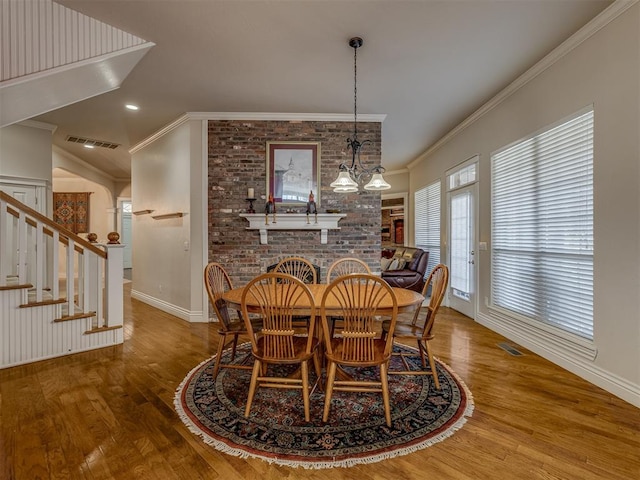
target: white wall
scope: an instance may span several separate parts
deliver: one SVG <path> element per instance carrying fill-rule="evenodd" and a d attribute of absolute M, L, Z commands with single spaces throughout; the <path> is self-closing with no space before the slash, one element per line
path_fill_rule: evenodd
<path fill-rule="evenodd" d="M 111 209 L 111 195 L 107 188 L 88 180 L 78 177 L 69 176 L 64 178 L 53 177 L 53 192 L 92 192 L 89 198 L 89 232 L 79 234 L 82 238 L 86 238 L 87 233 L 91 232 L 98 234 L 98 242 L 103 243 L 107 242 L 107 235 L 112 229 L 112 220 L 113 214 L 108 211 Z M 64 260 L 60 262 L 58 273 L 61 278 L 66 273 L 66 265 Z M 66 254 L 66 247 L 60 243 L 59 248 L 59 258 L 64 259 Z M 74 271 L 77 275 L 77 264 Z"/>
<path fill-rule="evenodd" d="M 132 204 L 134 212 L 149 209 L 154 211 L 147 215 L 133 215 L 133 281 L 132 296 L 181 318 L 191 321 L 202 321 L 203 302 L 202 279 L 204 247 L 202 233 L 206 225 L 202 206 L 206 199 L 201 186 L 203 182 L 203 162 L 206 158 L 203 142 L 202 121 L 190 121 L 182 124 L 133 153 L 132 158 Z M 184 217 L 156 220 L 151 216 L 176 212 L 184 212 Z"/>
<path fill-rule="evenodd" d="M 497 105 L 412 166 L 410 203 L 416 190 L 444 176 L 445 170 L 475 155 L 480 154 L 479 240 L 491 244 L 490 153 L 592 104 L 595 113 L 594 164 L 594 344 L 598 356 L 592 361 L 557 349 L 517 331 L 510 330 L 492 319 L 483 299 L 490 296 L 490 251 L 482 252 L 477 260 L 479 275 L 478 295 L 479 321 L 630 402 L 640 406 L 640 235 L 640 46 L 640 6 L 635 4 Z M 443 217 L 442 232 L 446 231 Z"/>
<path fill-rule="evenodd" d="M 115 203 L 117 196 L 123 196 L 120 192 L 130 186 L 129 183 L 115 181 L 115 179 L 89 164 L 80 158 L 54 145 L 52 149 L 52 167 L 61 169 L 105 187 L 110 192 L 112 207 L 116 207 Z"/>
<path fill-rule="evenodd" d="M 55 126 L 38 122 L 26 122 L 0 128 L 0 176 L 7 176 L 31 179 L 44 180 L 50 187 L 52 179 L 52 133 Z"/>
<path fill-rule="evenodd" d="M 63 177 L 65 178 L 53 177 L 53 192 L 92 192 L 89 201 L 89 232 L 97 233 L 99 242 L 107 243 L 107 234 L 112 231 L 113 221 L 113 213 L 109 210 L 113 208 L 111 194 L 107 188 L 91 181 L 80 177 Z M 82 238 L 86 238 L 86 234 L 81 234 Z"/>

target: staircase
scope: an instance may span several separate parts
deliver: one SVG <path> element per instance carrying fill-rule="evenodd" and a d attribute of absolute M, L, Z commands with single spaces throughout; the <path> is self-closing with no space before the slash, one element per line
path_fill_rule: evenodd
<path fill-rule="evenodd" d="M 0 190 L 0 369 L 40 360 L 123 343 L 123 246 L 119 244 L 91 244 Z"/>

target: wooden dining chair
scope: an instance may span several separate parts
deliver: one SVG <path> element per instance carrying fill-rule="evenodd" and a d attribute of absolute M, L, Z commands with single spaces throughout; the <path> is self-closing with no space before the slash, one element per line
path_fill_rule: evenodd
<path fill-rule="evenodd" d="M 343 258 L 334 261 L 329 267 L 327 271 L 327 278 L 326 282 L 330 283 L 338 277 L 354 273 L 364 273 L 371 274 L 371 271 L 367 263 L 357 258 Z M 331 337 L 335 329 L 335 324 L 343 319 L 339 317 L 333 316 L 329 319 L 331 330 Z"/>
<path fill-rule="evenodd" d="M 327 271 L 327 278 L 326 283 L 331 283 L 337 277 L 353 273 L 365 273 L 370 274 L 371 272 L 370 268 L 366 262 L 356 258 L 343 258 L 334 261 L 329 267 Z"/>
<path fill-rule="evenodd" d="M 327 383 L 325 389 L 325 401 L 323 415 L 324 423 L 328 420 L 333 395 L 335 391 L 382 392 L 386 424 L 391 428 L 391 414 L 387 372 L 392 352 L 393 334 L 398 310 L 397 299 L 391 287 L 379 277 L 369 274 L 351 274 L 336 278 L 326 289 L 321 302 L 320 312 L 324 332 L 329 332 L 329 310 L 335 316 L 336 308 L 343 320 L 343 326 L 335 337 L 326 333 L 324 346 L 327 363 Z M 338 367 L 350 367 L 357 369 L 372 367 L 379 367 L 379 380 L 336 379 Z M 375 329 L 376 317 L 384 304 L 391 308 L 389 327 L 390 335 L 385 339 L 381 339 Z"/>
<path fill-rule="evenodd" d="M 309 362 L 312 360 L 318 380 L 321 375 L 319 358 L 317 354 L 318 340 L 315 334 L 316 322 L 316 309 L 313 296 L 308 287 L 300 280 L 288 274 L 278 273 L 266 273 L 255 278 L 246 286 L 242 295 L 241 305 L 246 327 L 250 337 L 254 359 L 254 363 L 245 411 L 245 417 L 249 416 L 254 396 L 258 388 L 302 389 L 305 419 L 310 422 L 310 395 L 312 387 L 309 383 Z M 294 306 L 300 304 L 309 305 L 310 317 L 306 332 L 301 333 L 299 328 L 294 328 Z M 273 368 L 269 369 L 269 365 L 300 365 L 301 378 L 278 377 Z M 248 303 L 258 310 L 263 325 L 257 328 L 251 323 Z"/>
<path fill-rule="evenodd" d="M 251 369 L 251 365 L 244 365 L 222 364 L 222 353 L 230 342 L 232 350 L 231 360 L 235 360 L 236 349 L 239 335 L 246 334 L 245 323 L 240 312 L 236 311 L 233 315 L 221 296 L 227 291 L 233 288 L 232 283 L 228 275 L 223 266 L 215 262 L 209 262 L 204 269 L 204 282 L 210 303 L 213 307 L 220 326 L 218 330 L 219 339 L 216 360 L 213 375 L 213 379 L 215 379 L 221 367 L 241 369 Z M 253 322 L 259 322 L 254 319 Z"/>
<path fill-rule="evenodd" d="M 306 284 L 314 284 L 318 283 L 318 273 L 315 266 L 309 261 L 301 257 L 288 257 L 278 262 L 273 271 L 276 272 L 287 273 L 299 279 Z M 308 323 L 309 317 L 305 315 L 297 315 L 294 319 L 295 324 L 298 325 Z"/>
<path fill-rule="evenodd" d="M 409 325 L 400 322 L 395 325 L 395 329 L 391 330 L 391 324 L 386 321 L 382 323 L 383 338 L 393 332 L 394 341 L 398 340 L 402 341 L 417 342 L 418 353 L 414 354 L 408 353 L 398 353 L 402 358 L 405 370 L 399 371 L 390 371 L 389 374 L 422 375 L 433 375 L 435 388 L 440 390 L 440 385 L 430 342 L 434 337 L 433 330 L 437 314 L 447 288 L 449 276 L 449 271 L 447 266 L 443 264 L 437 264 L 431 272 L 422 291 L 426 293 L 431 286 L 431 295 L 422 322 L 418 322 L 420 310 L 415 313 L 413 320 Z M 405 357 L 417 357 L 421 357 L 422 370 L 412 370 Z M 430 365 L 427 371 L 426 359 Z"/>
<path fill-rule="evenodd" d="M 277 272 L 289 274 L 299 279 L 307 284 L 313 284 L 318 283 L 317 273 L 314 265 L 309 261 L 304 258 L 295 256 L 283 259 L 279 262 L 274 269 L 274 272 Z"/>

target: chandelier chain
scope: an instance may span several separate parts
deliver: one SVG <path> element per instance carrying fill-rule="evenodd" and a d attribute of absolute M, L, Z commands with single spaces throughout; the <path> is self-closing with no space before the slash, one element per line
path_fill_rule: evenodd
<path fill-rule="evenodd" d="M 357 140 L 357 46 L 354 50 L 354 140 Z"/>
<path fill-rule="evenodd" d="M 371 191 L 385 190 L 392 187 L 381 177 L 385 170 L 381 165 L 379 165 L 368 168 L 363 164 L 360 156 L 362 147 L 373 143 L 369 138 L 360 143 L 357 138 L 358 131 L 357 125 L 357 49 L 363 45 L 362 37 L 354 37 L 349 40 L 349 44 L 354 50 L 354 112 L 353 137 L 347 139 L 347 143 L 348 147 L 351 151 L 351 164 L 341 163 L 339 167 L 340 172 L 337 179 L 331 184 L 335 192 L 344 193 L 358 192 L 358 183 L 365 181 L 366 177 L 371 179 L 363 188 Z"/>

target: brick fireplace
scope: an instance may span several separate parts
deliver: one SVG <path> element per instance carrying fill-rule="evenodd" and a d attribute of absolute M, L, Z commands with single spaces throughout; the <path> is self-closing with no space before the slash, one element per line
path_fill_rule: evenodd
<path fill-rule="evenodd" d="M 335 194 L 329 186 L 336 177 L 340 163 L 351 162 L 346 140 L 352 134 L 352 122 L 290 121 L 263 121 L 211 120 L 208 125 L 208 250 L 209 260 L 219 262 L 226 267 L 235 285 L 241 285 L 286 256 L 296 255 L 305 257 L 320 267 L 321 280 L 324 281 L 327 268 L 334 259 L 345 257 L 355 257 L 365 260 L 375 271 L 379 268 L 381 240 L 381 202 L 379 193 Z M 257 199 L 254 206 L 257 212 L 263 212 L 265 202 L 259 197 L 266 194 L 266 141 L 321 142 L 321 159 L 319 203 L 318 210 L 337 209 L 347 216 L 339 221 L 340 230 L 329 230 L 327 244 L 321 244 L 319 231 L 288 230 L 270 231 L 268 245 L 260 244 L 260 233 L 256 230 L 247 230 L 248 221 L 238 215 L 246 212 L 249 203 L 245 201 L 248 188 L 254 188 Z M 381 152 L 381 123 L 358 123 L 359 139 L 373 142 L 366 149 L 363 159 L 367 164 L 379 164 Z"/>

